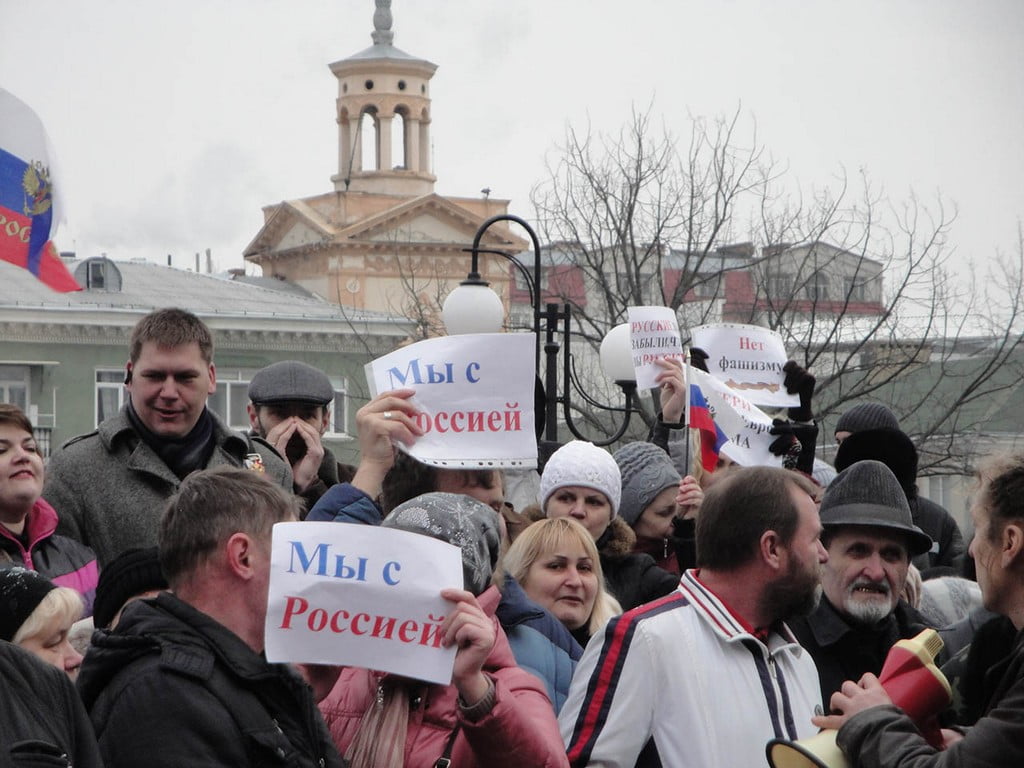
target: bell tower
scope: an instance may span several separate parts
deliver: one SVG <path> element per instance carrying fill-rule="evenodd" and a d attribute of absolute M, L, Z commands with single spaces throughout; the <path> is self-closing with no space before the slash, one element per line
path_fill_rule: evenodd
<path fill-rule="evenodd" d="M 393 46 L 391 0 L 376 0 L 372 46 L 352 56 L 329 65 L 339 84 L 336 113 L 339 130 L 339 151 L 338 174 L 331 177 L 336 192 L 364 192 L 388 195 L 416 197 L 433 192 L 436 179 L 430 168 L 430 133 L 431 105 L 429 83 L 438 65 L 410 55 Z"/>

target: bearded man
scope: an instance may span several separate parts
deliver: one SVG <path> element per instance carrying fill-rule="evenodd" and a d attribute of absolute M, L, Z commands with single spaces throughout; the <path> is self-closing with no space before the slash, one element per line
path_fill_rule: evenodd
<path fill-rule="evenodd" d="M 814 613 L 788 621 L 790 628 L 815 660 L 819 675 L 823 702 L 827 703 L 846 679 L 858 680 L 866 672 L 878 674 L 891 647 L 901 639 L 913 637 L 927 626 L 925 618 L 900 597 L 913 556 L 929 550 L 933 541 L 913 523 L 907 498 L 893 472 L 882 462 L 867 460 L 856 462 L 840 472 L 827 489 L 819 510 L 823 530 L 822 541 L 830 555 L 822 570 L 823 599 Z"/>

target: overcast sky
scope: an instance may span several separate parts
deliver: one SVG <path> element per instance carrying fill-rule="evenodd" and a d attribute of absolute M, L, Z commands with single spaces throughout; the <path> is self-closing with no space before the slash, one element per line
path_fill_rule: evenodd
<path fill-rule="evenodd" d="M 393 0 L 395 46 L 439 65 L 432 82 L 434 167 L 441 194 L 472 196 L 489 186 L 493 197 L 511 198 L 511 211 L 530 219 L 529 189 L 544 175 L 544 157 L 562 141 L 567 123 L 615 132 L 633 106 L 654 103 L 654 114 L 680 135 L 688 134 L 688 115 L 712 116 L 737 110 L 757 124 L 759 139 L 803 186 L 828 184 L 840 169 L 865 169 L 890 197 L 932 199 L 939 193 L 959 207 L 951 241 L 962 259 L 986 259 L 995 251 L 1013 252 L 1019 218 L 1024 217 L 1024 2 L 1014 0 Z M 216 269 L 242 266 L 242 251 L 262 225 L 261 205 L 328 192 L 337 166 L 336 81 L 326 65 L 369 47 L 374 0 L 189 0 L 173 3 L 132 0 L 0 0 L 0 84 L 33 107 L 45 122 L 57 155 L 67 218 L 57 244 L 82 256 L 140 257 L 190 266 L 195 252 L 211 248 Z"/>

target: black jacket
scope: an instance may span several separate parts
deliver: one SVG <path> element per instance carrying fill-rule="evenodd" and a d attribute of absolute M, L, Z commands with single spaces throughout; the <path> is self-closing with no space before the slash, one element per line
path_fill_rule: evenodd
<path fill-rule="evenodd" d="M 649 554 L 631 551 L 635 543 L 635 535 L 630 527 L 620 517 L 613 517 L 609 526 L 596 543 L 599 552 L 606 590 L 617 599 L 624 612 L 670 593 L 678 587 L 680 577 L 659 567 Z"/>
<path fill-rule="evenodd" d="M 839 731 L 837 737 L 838 744 L 847 755 L 856 756 L 856 766 L 913 766 L 917 768 L 990 768 L 994 766 L 1024 766 L 1024 630 L 1017 635 L 1011 654 L 992 667 L 988 673 L 994 683 L 990 698 L 977 724 L 966 730 L 964 738 L 943 751 L 937 751 L 928 745 L 910 719 L 900 710 L 891 706 L 869 708 L 853 716 Z"/>
<path fill-rule="evenodd" d="M 75 766 L 79 768 L 102 768 L 98 747 L 85 711 L 72 683 L 64 672 L 39 660 L 30 653 L 12 644 L 0 640 L 0 768 L 39 766 Z"/>
<path fill-rule="evenodd" d="M 342 764 L 312 698 L 309 687 L 287 666 L 269 663 L 224 626 L 167 592 L 152 600 L 140 600 L 128 606 L 114 633 L 96 632 L 77 684 L 90 714 L 107 768 L 145 765 L 149 768 L 189 766 L 338 766 Z"/>
<path fill-rule="evenodd" d="M 819 674 L 823 704 L 827 710 L 832 694 L 839 690 L 845 680 L 857 681 L 866 672 L 879 673 L 890 649 L 899 640 L 913 637 L 929 626 L 923 616 L 903 600 L 898 602 L 894 611 L 880 623 L 872 626 L 863 626 L 851 623 L 844 619 L 826 598 L 822 597 L 819 607 L 809 616 L 790 619 L 786 622 L 798 641 L 812 655 Z M 940 663 L 945 659 L 940 655 Z"/>
<path fill-rule="evenodd" d="M 963 537 L 955 520 L 947 510 L 929 499 L 919 496 L 910 501 L 913 522 L 933 539 L 933 546 L 930 551 L 914 557 L 912 562 L 926 578 L 928 569 L 942 567 L 951 568 L 955 574 L 962 574 L 966 549 Z"/>

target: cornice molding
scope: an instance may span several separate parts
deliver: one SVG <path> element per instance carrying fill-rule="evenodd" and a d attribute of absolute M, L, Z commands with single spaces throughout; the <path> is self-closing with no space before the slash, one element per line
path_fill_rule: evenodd
<path fill-rule="evenodd" d="M 394 348 L 397 335 L 365 334 L 354 328 L 348 331 L 331 332 L 317 331 L 290 331 L 213 328 L 215 349 L 246 351 L 272 350 L 277 351 L 330 352 L 380 355 Z M 63 323 L 32 323 L 2 322 L 0 326 L 0 338 L 11 343 L 85 345 L 118 347 L 127 351 L 132 326 L 94 325 L 83 325 Z"/>

